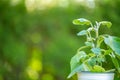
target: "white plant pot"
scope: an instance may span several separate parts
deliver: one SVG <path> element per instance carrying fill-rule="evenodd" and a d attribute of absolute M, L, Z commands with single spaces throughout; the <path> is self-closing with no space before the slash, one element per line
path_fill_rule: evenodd
<path fill-rule="evenodd" d="M 104 73 L 100 73 L 88 72 L 81 72 L 77 74 L 78 76 L 78 80 L 114 80 L 114 73 L 106 73 L 108 72 Z"/>

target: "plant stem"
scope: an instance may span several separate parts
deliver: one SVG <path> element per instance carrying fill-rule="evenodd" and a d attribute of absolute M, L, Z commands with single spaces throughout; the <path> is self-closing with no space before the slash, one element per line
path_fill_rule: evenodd
<path fill-rule="evenodd" d="M 92 47 L 95 47 L 92 37 L 90 32 L 88 30 L 88 33 L 92 43 Z"/>
<path fill-rule="evenodd" d="M 98 46 L 97 42 L 99 35 L 99 31 L 100 23 L 99 23 L 96 21 L 95 31 L 96 35 L 96 40 L 95 38 L 96 46 L 97 48 Z"/>
<path fill-rule="evenodd" d="M 92 23 L 91 22 L 90 24 L 93 29 L 94 27 Z"/>
<path fill-rule="evenodd" d="M 95 32 L 96 30 L 96 38 L 98 38 L 99 34 L 98 30 L 99 32 L 99 28 L 100 24 L 96 21 Z"/>
<path fill-rule="evenodd" d="M 96 39 L 97 39 L 99 35 L 98 30 L 97 28 L 96 30 Z"/>
<path fill-rule="evenodd" d="M 78 52 L 81 50 L 86 48 L 90 46 L 82 46 L 84 47 L 80 47 L 77 51 Z"/>

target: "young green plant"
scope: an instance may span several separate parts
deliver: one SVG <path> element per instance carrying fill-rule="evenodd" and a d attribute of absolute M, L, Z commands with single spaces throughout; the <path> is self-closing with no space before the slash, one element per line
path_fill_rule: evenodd
<path fill-rule="evenodd" d="M 71 72 L 68 77 L 69 78 L 71 77 L 78 72 L 86 71 L 95 72 L 105 72 L 114 71 L 116 70 L 119 74 L 120 72 L 120 68 L 118 60 L 120 59 L 120 38 L 113 36 L 107 35 L 109 34 L 104 34 L 100 35 L 99 32 L 99 30 L 101 26 L 105 26 L 109 28 L 111 27 L 112 23 L 107 21 L 103 21 L 99 22 L 95 21 L 95 24 L 92 24 L 91 21 L 88 20 L 83 18 L 81 18 L 73 20 L 73 24 L 76 25 L 88 25 L 89 27 L 85 30 L 83 30 L 76 34 L 79 36 L 86 36 L 85 46 L 80 47 L 77 51 L 77 52 L 71 59 L 70 64 L 71 68 Z M 105 67 L 104 69 L 103 63 L 107 62 L 108 60 L 110 64 L 111 63 L 113 64 L 115 69 L 112 69 L 112 68 L 109 70 L 108 71 Z M 106 57 L 110 57 L 110 58 L 112 62 L 109 61 Z M 100 44 L 104 44 L 105 46 L 105 48 L 100 46 L 102 45 Z M 89 49 L 89 52 L 85 51 L 85 49 Z"/>

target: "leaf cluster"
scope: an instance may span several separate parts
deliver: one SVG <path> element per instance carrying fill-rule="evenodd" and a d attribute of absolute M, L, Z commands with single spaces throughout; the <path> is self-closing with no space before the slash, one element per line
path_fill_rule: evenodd
<path fill-rule="evenodd" d="M 70 64 L 71 68 L 71 72 L 68 77 L 69 78 L 78 72 L 86 71 L 95 72 L 107 72 L 116 70 L 119 74 L 120 72 L 120 68 L 119 68 L 120 66 L 118 61 L 120 58 L 120 38 L 106 34 L 99 35 L 99 29 L 102 25 L 103 26 L 110 28 L 112 24 L 111 22 L 107 21 L 103 21 L 99 22 L 95 21 L 95 24 L 92 24 L 92 22 L 88 20 L 83 18 L 81 18 L 73 20 L 73 24 L 76 25 L 88 25 L 89 27 L 85 30 L 83 30 L 77 33 L 78 36 L 86 36 L 85 46 L 80 47 L 77 51 L 77 52 L 71 59 Z M 112 62 L 109 62 L 113 64 L 115 69 L 108 70 L 103 67 L 103 63 L 106 62 L 107 62 L 106 57 L 107 56 L 109 56 Z M 85 49 L 88 48 L 89 48 L 90 52 L 88 53 L 86 53 Z M 104 43 L 106 47 L 107 48 L 102 48 L 101 45 L 103 43 Z M 94 33 L 95 36 L 92 36 L 94 35 L 90 33 Z"/>

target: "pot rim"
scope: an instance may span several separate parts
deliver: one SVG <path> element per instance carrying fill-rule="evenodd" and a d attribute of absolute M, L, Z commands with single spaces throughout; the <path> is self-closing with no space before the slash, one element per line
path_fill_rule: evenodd
<path fill-rule="evenodd" d="M 93 73 L 98 74 L 114 74 L 114 72 L 94 72 L 86 71 L 82 71 L 77 73 L 88 73 L 95 74 Z"/>

